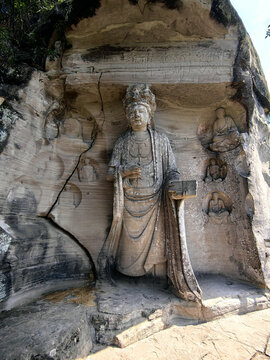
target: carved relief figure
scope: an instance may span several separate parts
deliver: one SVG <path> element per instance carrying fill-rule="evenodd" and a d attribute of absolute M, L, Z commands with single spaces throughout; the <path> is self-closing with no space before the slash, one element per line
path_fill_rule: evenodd
<path fill-rule="evenodd" d="M 215 223 L 219 224 L 224 223 L 224 224 L 228 222 L 228 218 L 230 214 L 231 210 L 231 202 L 229 198 L 224 194 L 220 192 L 213 192 L 208 195 L 207 200 L 206 210 L 205 210 L 208 215 L 213 223 Z"/>
<path fill-rule="evenodd" d="M 54 181 L 60 179 L 63 174 L 64 170 L 64 163 L 60 156 L 56 154 L 47 151 L 45 152 L 39 153 L 36 159 L 33 163 L 33 175 L 35 179 L 41 181 L 41 182 L 46 181 Z"/>
<path fill-rule="evenodd" d="M 218 108 L 216 111 L 217 118 L 214 123 L 213 128 L 213 137 L 212 141 L 208 147 L 213 151 L 220 152 L 224 152 L 235 149 L 240 143 L 238 130 L 233 120 L 230 116 L 226 116 L 224 108 Z"/>
<path fill-rule="evenodd" d="M 220 159 L 215 158 L 211 158 L 209 161 L 208 165 L 207 165 L 205 177 L 205 182 L 218 181 L 223 181 L 225 178 L 227 174 L 227 165 Z"/>
<path fill-rule="evenodd" d="M 86 157 L 82 159 L 79 166 L 77 170 L 78 174 L 78 178 L 80 182 L 94 182 L 98 180 L 98 173 L 95 166 L 94 167 L 93 161 L 88 157 Z"/>
<path fill-rule="evenodd" d="M 114 181 L 114 200 L 113 219 L 110 231 L 99 257 L 99 264 L 101 273 L 114 267 L 121 273 L 130 276 L 152 275 L 158 277 L 167 277 L 175 290 L 180 297 L 190 300 L 201 299 L 201 293 L 191 266 L 185 241 L 184 231 L 180 232 L 179 224 L 184 225 L 183 218 L 179 219 L 179 201 L 174 200 L 174 192 L 169 189 L 178 180 L 179 175 L 175 160 L 168 138 L 154 129 L 153 117 L 156 106 L 155 97 L 147 85 L 142 84 L 130 86 L 123 101 L 130 128 L 118 138 L 114 146 L 112 157 L 109 164 L 108 179 Z"/>
<path fill-rule="evenodd" d="M 59 135 L 61 135 L 55 140 L 54 145 L 55 151 L 65 157 L 67 156 L 71 157 L 76 156 L 87 150 L 89 146 L 83 141 L 82 136 L 82 127 L 80 121 L 74 118 L 67 118 L 61 123 Z"/>

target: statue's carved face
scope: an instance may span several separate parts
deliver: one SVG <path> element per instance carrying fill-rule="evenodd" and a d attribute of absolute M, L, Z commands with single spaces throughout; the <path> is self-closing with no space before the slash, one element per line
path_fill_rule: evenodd
<path fill-rule="evenodd" d="M 219 108 L 216 110 L 216 114 L 218 119 L 222 119 L 225 115 L 225 110 L 223 108 Z"/>
<path fill-rule="evenodd" d="M 150 121 L 150 117 L 148 111 L 146 107 L 142 105 L 134 105 L 128 109 L 128 111 L 127 115 L 131 126 L 134 132 L 135 131 L 145 131 L 147 127 L 147 125 Z"/>

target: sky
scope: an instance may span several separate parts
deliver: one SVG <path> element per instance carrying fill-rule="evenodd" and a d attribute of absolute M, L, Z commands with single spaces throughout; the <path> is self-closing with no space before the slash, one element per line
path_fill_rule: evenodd
<path fill-rule="evenodd" d="M 270 37 L 265 39 L 267 29 L 270 24 L 270 0 L 231 0 L 231 2 L 241 18 L 248 32 L 257 51 L 260 58 L 263 70 L 268 84 L 268 88 L 270 89 Z"/>

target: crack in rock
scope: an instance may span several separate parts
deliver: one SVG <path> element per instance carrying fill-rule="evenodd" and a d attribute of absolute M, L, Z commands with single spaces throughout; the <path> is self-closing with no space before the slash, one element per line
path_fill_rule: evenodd
<path fill-rule="evenodd" d="M 95 279 L 97 278 L 96 273 L 96 269 L 94 263 L 90 254 L 88 251 L 74 235 L 70 232 L 64 228 L 54 221 L 52 217 L 47 217 L 39 216 L 45 218 L 54 228 L 71 238 L 84 252 L 88 258 L 91 265 L 91 269 L 93 272 L 93 279 L 91 276 L 90 281 L 90 285 L 93 286 L 95 285 Z"/>

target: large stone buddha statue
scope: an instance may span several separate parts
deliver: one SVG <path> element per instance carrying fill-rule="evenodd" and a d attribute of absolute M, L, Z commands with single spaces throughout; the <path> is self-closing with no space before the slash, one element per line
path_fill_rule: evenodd
<path fill-rule="evenodd" d="M 119 272 L 128 276 L 139 276 L 148 275 L 156 277 L 167 278 L 179 296 L 188 300 L 201 299 L 201 293 L 191 266 L 186 245 L 185 234 L 181 231 L 180 224 L 184 220 L 179 218 L 179 199 L 171 187 L 180 177 L 169 141 L 165 134 L 160 133 L 154 129 L 153 117 L 156 106 L 155 97 L 147 85 L 141 84 L 128 87 L 123 101 L 129 126 L 128 130 L 118 138 L 114 146 L 113 152 L 108 171 L 108 180 L 114 181 L 114 195 L 113 218 L 111 229 L 99 257 L 100 273 L 110 272 L 113 266 Z"/>

